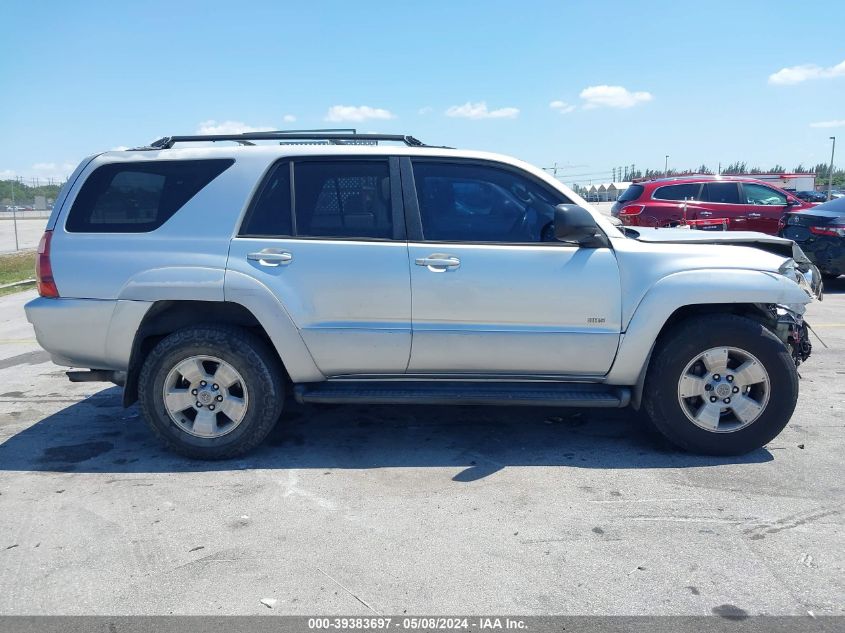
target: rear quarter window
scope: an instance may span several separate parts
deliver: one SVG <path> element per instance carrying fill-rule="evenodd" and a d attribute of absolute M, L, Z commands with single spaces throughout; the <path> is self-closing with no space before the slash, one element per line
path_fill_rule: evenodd
<path fill-rule="evenodd" d="M 656 189 L 652 197 L 652 199 L 673 201 L 694 200 L 698 200 L 700 196 L 701 183 L 689 183 L 664 186 Z"/>
<path fill-rule="evenodd" d="M 643 192 L 645 188 L 641 185 L 630 185 L 617 199 L 617 201 L 622 202 L 634 201 L 634 200 L 638 199 Z"/>
<path fill-rule="evenodd" d="M 107 232 L 130 233 L 150 232 L 161 226 L 202 189 L 234 163 L 233 159 L 213 159 L 205 160 L 145 161 L 104 165 L 96 169 L 84 183 L 69 213 L 66 225 L 66 231 L 92 233 Z"/>

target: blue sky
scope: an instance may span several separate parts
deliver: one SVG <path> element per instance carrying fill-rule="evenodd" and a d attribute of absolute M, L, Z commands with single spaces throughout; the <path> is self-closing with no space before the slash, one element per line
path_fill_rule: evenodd
<path fill-rule="evenodd" d="M 743 160 L 763 167 L 829 161 L 830 135 L 845 135 L 845 2 L 630 2 L 496 1 L 220 2 L 169 1 L 119 2 L 5 0 L 3 4 L 0 59 L 0 177 L 65 176 L 85 154 L 146 143 L 162 135 L 243 127 L 279 129 L 352 126 L 364 131 L 412 133 L 426 142 L 503 152 L 543 166 L 565 165 L 564 180 L 607 180 L 614 165 L 662 168 L 665 153 L 677 169 Z"/>

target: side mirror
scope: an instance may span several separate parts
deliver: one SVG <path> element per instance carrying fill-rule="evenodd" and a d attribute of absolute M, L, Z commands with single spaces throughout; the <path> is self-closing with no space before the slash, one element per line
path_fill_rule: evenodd
<path fill-rule="evenodd" d="M 585 209 L 579 206 L 571 204 L 561 204 L 555 207 L 554 224 L 555 238 L 560 241 L 575 242 L 584 247 L 595 248 L 609 246 L 607 238 L 599 228 L 591 214 Z"/>

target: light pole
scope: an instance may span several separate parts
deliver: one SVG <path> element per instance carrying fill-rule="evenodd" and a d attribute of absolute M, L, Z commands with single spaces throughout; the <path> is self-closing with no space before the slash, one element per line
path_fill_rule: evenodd
<path fill-rule="evenodd" d="M 668 177 L 668 161 L 669 155 L 666 155 L 665 158 L 665 164 L 664 173 L 664 177 Z"/>
<path fill-rule="evenodd" d="M 15 183 L 17 179 L 16 175 L 13 181 L 12 179 L 11 190 L 12 205 L 13 223 L 13 227 L 15 239 L 15 250 L 18 251 L 19 249 L 19 245 L 17 223 L 15 200 Z"/>
<path fill-rule="evenodd" d="M 834 136 L 829 137 L 832 142 L 831 160 L 830 162 L 829 173 L 828 190 L 827 201 L 831 200 L 831 195 L 833 175 L 833 168 L 835 148 L 835 143 L 836 137 Z"/>

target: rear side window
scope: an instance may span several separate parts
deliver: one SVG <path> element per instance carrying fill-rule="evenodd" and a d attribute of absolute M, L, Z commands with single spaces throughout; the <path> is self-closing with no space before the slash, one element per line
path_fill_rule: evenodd
<path fill-rule="evenodd" d="M 671 185 L 658 188 L 653 195 L 653 199 L 674 201 L 691 200 L 698 200 L 701 184 L 697 183 L 683 184 Z"/>
<path fill-rule="evenodd" d="M 730 204 L 740 204 L 740 201 L 737 182 L 710 182 L 704 184 L 702 199 L 703 201 Z"/>
<path fill-rule="evenodd" d="M 281 237 L 293 235 L 292 223 L 291 189 L 290 174 L 291 164 L 286 161 L 275 166 L 263 186 L 257 198 L 248 213 L 240 232 L 240 236 L 267 237 Z"/>
<path fill-rule="evenodd" d="M 645 188 L 641 185 L 630 185 L 617 199 L 618 202 L 626 202 L 633 201 L 639 198 L 643 192 Z"/>
<path fill-rule="evenodd" d="M 391 239 L 393 235 L 389 166 L 386 160 L 322 161 L 296 162 L 294 166 L 294 200 L 296 235 L 302 237 Z"/>
<path fill-rule="evenodd" d="M 98 168 L 91 174 L 83 185 L 70 211 L 66 224 L 67 231 L 97 233 L 104 232 L 137 233 L 153 231 L 161 226 L 202 189 L 234 163 L 233 159 L 215 159 L 211 160 L 187 160 L 136 162 L 105 165 Z"/>

